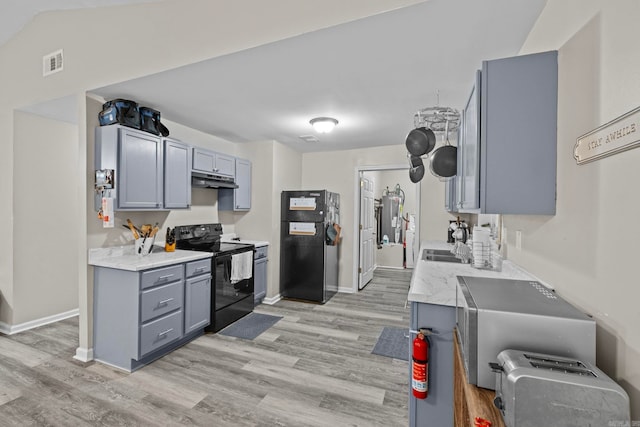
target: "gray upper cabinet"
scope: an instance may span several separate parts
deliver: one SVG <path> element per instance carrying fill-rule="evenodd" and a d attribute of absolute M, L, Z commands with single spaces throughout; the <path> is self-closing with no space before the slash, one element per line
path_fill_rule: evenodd
<path fill-rule="evenodd" d="M 460 212 L 478 213 L 480 209 L 480 121 L 481 73 L 478 69 L 475 76 L 474 84 L 463 110 L 460 136 L 458 142 L 458 174 L 458 179 L 454 203 Z"/>
<path fill-rule="evenodd" d="M 212 174 L 216 174 L 226 176 L 235 176 L 235 162 L 234 157 L 225 154 L 219 153 L 196 147 L 193 150 L 193 170 L 195 171 Z"/>
<path fill-rule="evenodd" d="M 164 171 L 162 142 L 160 138 L 148 133 L 118 125 L 96 127 L 95 162 L 95 170 L 106 169 L 114 170 L 114 189 L 108 190 L 105 195 L 114 198 L 114 210 L 154 210 L 163 208 L 163 183 Z"/>
<path fill-rule="evenodd" d="M 225 211 L 248 211 L 251 207 L 251 188 L 252 166 L 250 160 L 235 158 L 235 181 L 238 186 L 236 189 L 218 189 L 218 209 Z"/>
<path fill-rule="evenodd" d="M 474 95 L 480 99 L 479 124 L 479 141 L 476 152 L 474 130 L 469 121 L 478 117 L 473 111 L 474 103 L 471 96 L 464 113 L 462 146 L 458 166 L 458 175 L 460 179 L 460 211 L 496 214 L 519 214 L 554 215 L 556 207 L 557 107 L 558 70 L 557 51 L 519 56 L 483 62 L 482 67 L 480 88 Z"/>
<path fill-rule="evenodd" d="M 175 140 L 164 138 L 164 208 L 169 209 L 185 209 L 191 207 L 191 146 Z"/>
<path fill-rule="evenodd" d="M 151 134 L 127 128 L 122 126 L 119 130 L 118 150 L 119 168 L 116 176 L 117 196 L 117 205 L 119 209 L 157 209 L 163 206 L 163 153 L 160 139 Z"/>
<path fill-rule="evenodd" d="M 458 179 L 456 175 L 445 182 L 445 207 L 446 211 L 453 213 L 458 212 L 457 197 L 457 191 L 456 191 Z"/>

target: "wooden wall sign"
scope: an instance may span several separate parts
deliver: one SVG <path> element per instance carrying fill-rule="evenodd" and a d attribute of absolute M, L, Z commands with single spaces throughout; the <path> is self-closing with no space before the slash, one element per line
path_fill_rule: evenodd
<path fill-rule="evenodd" d="M 574 156 L 578 165 L 586 163 L 640 146 L 640 107 L 639 107 L 605 124 L 590 132 L 583 135 L 578 138 L 574 148 Z"/>

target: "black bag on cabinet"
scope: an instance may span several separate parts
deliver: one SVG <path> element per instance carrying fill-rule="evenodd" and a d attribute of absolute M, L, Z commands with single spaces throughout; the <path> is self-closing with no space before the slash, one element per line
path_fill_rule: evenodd
<path fill-rule="evenodd" d="M 159 111 L 152 109 L 148 107 L 141 107 L 139 108 L 141 120 L 141 130 L 152 133 L 156 135 L 161 135 L 165 137 L 169 135 L 169 130 L 162 124 L 160 119 L 161 115 Z"/>
<path fill-rule="evenodd" d="M 137 129 L 141 129 L 141 118 L 138 104 L 134 101 L 123 99 L 114 99 L 103 104 L 103 108 L 99 115 L 99 122 L 101 126 L 103 126 L 117 123 L 119 124 Z"/>

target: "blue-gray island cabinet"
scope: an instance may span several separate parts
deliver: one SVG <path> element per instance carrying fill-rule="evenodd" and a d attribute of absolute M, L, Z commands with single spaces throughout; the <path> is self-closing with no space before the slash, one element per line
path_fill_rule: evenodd
<path fill-rule="evenodd" d="M 205 326 L 210 325 L 211 277 L 211 262 L 209 257 L 186 254 L 176 254 L 175 259 L 195 259 L 182 262 L 172 261 L 170 255 L 149 256 L 125 255 L 108 260 L 101 260 L 94 264 L 94 294 L 93 316 L 94 360 L 131 372 L 149 363 L 202 334 Z"/>
<path fill-rule="evenodd" d="M 428 373 L 428 393 L 426 399 L 418 399 L 414 397 L 410 389 L 409 396 L 410 426 L 453 426 L 453 392 L 454 388 L 453 351 L 453 332 L 455 324 L 455 307 L 434 304 L 411 302 L 411 330 L 415 331 L 424 327 L 432 328 L 433 334 L 429 336 Z M 416 334 L 411 332 L 410 337 L 411 347 Z M 409 365 L 410 385 L 411 383 L 411 359 Z"/>
<path fill-rule="evenodd" d="M 409 390 L 409 410 L 410 426 L 453 426 L 454 364 L 454 333 L 456 310 L 456 291 L 458 284 L 457 276 L 466 276 L 508 278 L 527 280 L 539 280 L 509 260 L 504 261 L 502 271 L 483 270 L 474 268 L 469 264 L 425 260 L 421 255 L 425 249 L 450 250 L 452 245 L 438 241 L 423 241 L 420 248 L 418 259 L 415 264 L 407 300 L 411 303 L 410 327 L 413 332 L 423 327 L 432 328 L 435 334 L 430 337 L 429 362 L 429 387 L 427 399 L 416 399 Z M 410 347 L 416 334 L 410 333 Z M 411 383 L 411 372 L 409 368 L 409 388 Z"/>

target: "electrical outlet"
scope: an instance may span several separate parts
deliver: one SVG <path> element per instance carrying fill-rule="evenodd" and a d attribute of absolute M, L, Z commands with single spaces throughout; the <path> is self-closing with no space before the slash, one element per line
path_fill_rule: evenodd
<path fill-rule="evenodd" d="M 517 230 L 515 235 L 516 239 L 515 245 L 517 250 L 521 250 L 522 248 L 522 234 L 521 230 Z"/>

